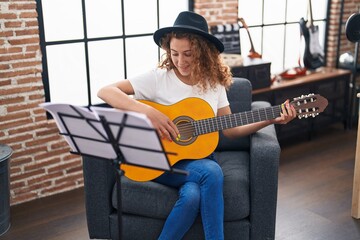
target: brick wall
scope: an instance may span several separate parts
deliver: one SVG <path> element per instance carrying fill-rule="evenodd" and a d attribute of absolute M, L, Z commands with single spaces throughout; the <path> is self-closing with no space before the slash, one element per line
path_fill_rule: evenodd
<path fill-rule="evenodd" d="M 341 38 L 341 51 L 346 52 L 346 51 L 350 51 L 354 52 L 354 43 L 349 42 L 346 37 L 345 32 L 345 24 L 348 18 L 354 13 L 359 12 L 360 8 L 360 1 L 358 0 L 343 0 L 345 1 L 345 5 L 344 10 L 342 21 L 343 22 Z M 339 1 L 340 3 L 340 0 L 336 0 Z"/>
<path fill-rule="evenodd" d="M 238 0 L 195 0 L 194 3 L 194 7 L 195 11 L 203 16 L 207 19 L 209 26 L 214 25 L 223 24 L 231 22 L 237 22 L 238 15 L 237 10 L 238 4 Z"/>
<path fill-rule="evenodd" d="M 56 126 L 53 121 L 48 121 L 44 111 L 37 105 L 45 101 L 41 74 L 42 70 L 36 7 L 36 2 L 27 0 L 0 0 L 0 123 L 0 143 L 9 145 L 14 151 L 10 162 L 11 204 L 15 204 L 76 188 L 83 185 L 81 162 L 80 157 L 69 154 L 69 149 L 63 139 L 59 134 Z"/>
<path fill-rule="evenodd" d="M 44 110 L 38 107 L 38 104 L 44 102 L 44 92 L 41 75 L 41 54 L 39 45 L 38 26 L 36 8 L 36 2 L 31 0 L 0 0 L 0 139 L 0 143 L 9 145 L 14 151 L 11 161 L 10 173 L 11 189 L 11 204 L 17 204 L 50 195 L 66 191 L 83 186 L 81 159 L 77 156 L 69 154 L 69 149 L 67 145 L 59 134 L 55 122 L 47 120 Z M 210 25 L 215 25 L 221 23 L 236 22 L 237 16 L 237 0 L 195 0 L 195 10 L 205 16 L 208 20 Z M 332 0 L 331 8 L 329 44 L 328 53 L 329 57 L 328 66 L 335 66 L 339 16 L 340 10 L 340 0 Z M 345 0 L 344 23 L 352 11 L 359 8 L 358 0 Z M 353 51 L 355 45 L 348 42 L 342 33 L 341 38 L 341 52 Z"/>
<path fill-rule="evenodd" d="M 340 20 L 341 2 L 343 0 L 332 0 L 331 3 L 329 23 L 330 24 L 329 28 L 328 45 L 328 53 L 327 51 L 328 56 L 327 61 L 328 59 L 328 66 L 336 66 L 337 58 L 337 53 L 338 39 L 340 38 L 340 54 L 344 53 L 349 51 L 354 53 L 355 44 L 347 40 L 345 32 L 345 24 L 350 15 L 357 12 L 360 7 L 360 3 L 359 0 L 344 0 L 344 7 L 343 16 Z M 339 26 L 340 27 L 341 33 L 339 37 Z M 340 21 L 343 24 L 339 25 Z"/>

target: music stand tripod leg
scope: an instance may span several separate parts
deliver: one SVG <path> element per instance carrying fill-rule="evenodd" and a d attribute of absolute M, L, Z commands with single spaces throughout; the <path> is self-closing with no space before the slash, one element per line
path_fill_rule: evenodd
<path fill-rule="evenodd" d="M 117 202 L 118 206 L 117 210 L 118 224 L 118 229 L 119 239 L 123 238 L 122 237 L 122 209 L 121 188 L 121 177 L 124 173 L 124 171 L 120 168 L 122 163 L 125 159 L 120 149 L 114 136 L 113 135 L 111 130 L 105 117 L 101 116 L 100 115 L 100 120 L 109 138 L 109 140 L 113 148 L 117 155 L 117 158 L 113 160 L 113 162 L 114 168 L 116 172 L 117 192 Z M 127 114 L 125 114 L 123 119 L 122 120 L 121 126 L 124 126 L 125 123 L 127 118 Z M 123 128 L 121 128 L 119 134 L 121 135 Z"/>
<path fill-rule="evenodd" d="M 354 63 L 353 62 L 352 75 L 351 82 L 350 87 L 351 85 L 350 95 L 351 93 L 350 100 L 350 106 L 348 122 L 348 127 L 350 130 L 353 126 L 353 121 L 356 116 L 357 116 L 356 109 L 354 109 L 354 107 L 356 99 L 357 83 L 356 84 L 357 68 L 357 61 L 359 53 L 358 51 L 359 46 L 359 42 L 358 40 L 355 44 Z"/>
<path fill-rule="evenodd" d="M 114 159 L 113 162 L 114 169 L 116 173 L 116 180 L 118 188 L 117 189 L 117 208 L 118 228 L 119 239 L 123 238 L 122 237 L 122 211 L 121 213 L 122 207 L 121 188 L 121 178 L 124 173 L 124 171 L 120 168 L 121 162 L 119 159 Z"/>

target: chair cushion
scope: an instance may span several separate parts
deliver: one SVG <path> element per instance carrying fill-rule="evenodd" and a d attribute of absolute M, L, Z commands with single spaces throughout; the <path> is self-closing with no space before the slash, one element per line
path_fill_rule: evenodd
<path fill-rule="evenodd" d="M 225 216 L 224 214 L 225 221 L 231 221 L 240 220 L 249 216 L 250 212 L 250 199 L 249 166 L 249 153 L 246 151 L 224 151 L 220 152 L 216 152 L 215 158 L 216 158 L 222 168 L 224 176 L 224 188 L 223 192 L 224 196 Z"/>
<path fill-rule="evenodd" d="M 224 187 L 225 221 L 231 221 L 240 220 L 249 216 L 250 207 L 249 184 L 249 155 L 247 151 L 229 151 L 227 152 L 216 152 L 215 155 L 217 160 L 222 168 L 224 176 Z M 122 188 L 121 194 L 122 200 L 122 211 L 125 213 L 154 218 L 166 219 L 174 205 L 178 197 L 178 190 L 152 181 L 146 182 L 137 182 L 130 180 L 123 176 L 121 184 Z M 112 204 L 117 210 L 117 186 L 115 183 L 112 196 Z"/>

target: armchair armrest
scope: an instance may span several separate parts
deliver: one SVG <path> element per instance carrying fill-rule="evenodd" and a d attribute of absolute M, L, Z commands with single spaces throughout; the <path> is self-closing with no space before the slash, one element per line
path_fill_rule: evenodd
<path fill-rule="evenodd" d="M 251 239 L 257 239 L 261 240 L 268 239 L 275 239 L 275 233 L 276 209 L 277 199 L 278 177 L 278 171 L 280 155 L 281 150 L 278 142 L 274 125 L 269 125 L 250 136 L 250 175 L 251 213 L 250 217 L 251 223 Z M 252 105 L 252 109 L 263 107 L 269 107 L 271 104 L 264 102 L 254 102 Z"/>

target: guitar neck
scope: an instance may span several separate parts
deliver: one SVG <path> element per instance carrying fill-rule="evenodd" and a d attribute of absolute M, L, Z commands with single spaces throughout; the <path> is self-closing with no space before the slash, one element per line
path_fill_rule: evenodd
<path fill-rule="evenodd" d="M 244 19 L 242 18 L 238 18 L 238 21 L 240 21 L 245 29 L 246 29 L 248 37 L 249 37 L 250 45 L 251 45 L 251 49 L 250 49 L 248 57 L 253 58 L 260 58 L 262 57 L 261 54 L 257 53 L 255 50 L 252 39 L 250 33 L 250 32 L 246 23 Z"/>
<path fill-rule="evenodd" d="M 249 124 L 266 120 L 274 119 L 280 116 L 281 110 L 281 105 L 273 106 L 273 107 L 257 109 L 257 110 L 231 114 L 222 116 L 205 119 L 194 121 L 193 124 L 195 129 L 194 136 L 205 134 L 222 130 L 235 127 Z"/>
<path fill-rule="evenodd" d="M 254 46 L 252 40 L 250 33 L 247 27 L 246 29 L 249 39 L 251 48 L 250 51 L 251 52 L 255 52 Z"/>
<path fill-rule="evenodd" d="M 250 52 L 255 52 L 255 51 L 252 40 L 248 27 L 248 26 L 243 18 L 238 18 L 238 21 L 240 21 L 247 32 L 247 36 L 248 35 L 251 47 Z"/>
<path fill-rule="evenodd" d="M 312 29 L 314 27 L 313 20 L 312 7 L 311 0 L 308 0 L 308 6 L 309 20 L 309 24 Z"/>

